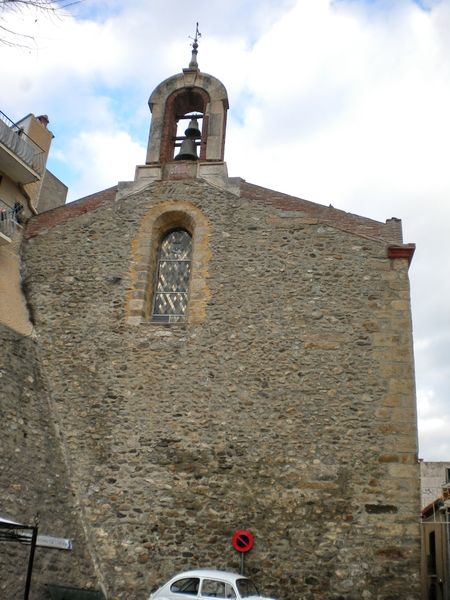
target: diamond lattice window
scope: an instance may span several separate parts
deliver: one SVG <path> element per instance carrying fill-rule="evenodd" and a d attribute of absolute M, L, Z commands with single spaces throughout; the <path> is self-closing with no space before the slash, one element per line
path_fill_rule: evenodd
<path fill-rule="evenodd" d="M 162 239 L 158 256 L 157 275 L 152 314 L 152 321 L 172 323 L 185 320 L 188 298 L 189 283 L 191 267 L 192 237 L 186 230 L 179 229 L 170 232 Z"/>

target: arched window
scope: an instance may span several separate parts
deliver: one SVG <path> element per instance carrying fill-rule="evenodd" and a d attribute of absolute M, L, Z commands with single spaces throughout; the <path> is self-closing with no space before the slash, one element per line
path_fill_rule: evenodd
<path fill-rule="evenodd" d="M 208 285 L 208 265 L 211 258 L 211 225 L 203 212 L 197 206 L 182 200 L 173 200 L 169 203 L 161 202 L 151 206 L 144 215 L 130 247 L 130 282 L 125 307 L 125 323 L 135 326 L 150 321 L 154 323 L 169 323 L 184 322 L 192 324 L 204 323 L 207 313 L 207 306 L 211 295 Z"/>
<path fill-rule="evenodd" d="M 191 268 L 192 238 L 188 231 L 180 228 L 169 232 L 162 238 L 159 248 L 157 264 L 157 270 L 152 311 L 152 321 L 169 323 L 185 321 L 188 301 L 189 285 Z"/>

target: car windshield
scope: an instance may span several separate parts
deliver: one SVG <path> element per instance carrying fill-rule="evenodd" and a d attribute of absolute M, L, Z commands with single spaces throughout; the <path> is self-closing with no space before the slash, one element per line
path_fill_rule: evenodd
<path fill-rule="evenodd" d="M 236 583 L 241 598 L 247 598 L 253 596 L 259 596 L 258 591 L 255 585 L 251 580 L 242 578 L 237 580 Z"/>

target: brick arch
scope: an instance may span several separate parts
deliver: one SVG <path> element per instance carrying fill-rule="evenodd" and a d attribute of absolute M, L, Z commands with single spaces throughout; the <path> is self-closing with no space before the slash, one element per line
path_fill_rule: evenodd
<path fill-rule="evenodd" d="M 136 325 L 150 320 L 151 304 L 153 296 L 157 253 L 160 241 L 167 232 L 178 227 L 186 229 L 193 237 L 191 272 L 187 316 L 185 323 L 192 324 L 202 322 L 206 315 L 206 305 L 210 295 L 209 289 L 207 285 L 208 267 L 210 256 L 210 223 L 201 210 L 193 204 L 182 200 L 176 201 L 170 200 L 152 207 L 143 217 L 138 231 L 131 244 L 130 285 L 125 307 L 125 322 L 131 325 Z"/>
<path fill-rule="evenodd" d="M 210 100 L 209 94 L 204 90 L 200 88 L 182 88 L 172 93 L 166 101 L 161 138 L 160 155 L 160 162 L 164 163 L 173 160 L 174 140 L 176 134 L 178 118 L 190 112 L 197 112 L 203 114 L 203 121 L 199 160 L 205 160 L 206 156 L 206 148 L 209 117 L 207 113 L 207 107 Z"/>

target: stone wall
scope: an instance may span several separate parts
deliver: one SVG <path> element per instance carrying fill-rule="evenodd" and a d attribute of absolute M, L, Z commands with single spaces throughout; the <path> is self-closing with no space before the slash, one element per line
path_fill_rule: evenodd
<path fill-rule="evenodd" d="M 62 437 L 76 502 L 80 507 L 94 559 L 111 599 L 143 600 L 154 587 L 179 570 L 201 565 L 238 570 L 240 561 L 229 540 L 239 527 L 253 531 L 256 545 L 246 559 L 246 568 L 266 594 L 285 600 L 415 600 L 419 595 L 419 496 L 411 330 L 407 259 L 388 259 L 388 241 L 348 231 L 305 209 L 294 215 L 244 189 L 240 198 L 196 180 L 153 184 L 120 200 L 89 198 L 90 210 L 62 209 L 32 219 L 24 255 L 26 287 L 34 315 L 41 364 L 51 399 L 52 416 Z M 145 322 L 131 326 L 125 322 L 126 304 L 133 290 L 133 250 L 143 221 L 156 204 L 190 202 L 203 211 L 210 232 L 205 286 L 208 296 L 203 321 L 167 326 Z M 138 276 L 153 279 L 152 264 Z"/>
<path fill-rule="evenodd" d="M 77 583 L 81 581 L 88 586 L 97 585 L 79 514 L 60 449 L 59 439 L 48 400 L 46 383 L 40 372 L 37 357 L 38 344 L 30 337 L 24 337 L 0 324 L 0 408 L 1 422 L 0 451 L 2 458 L 0 466 L 1 496 L 1 515 L 26 525 L 33 525 L 35 517 L 39 517 L 39 533 L 73 540 L 73 550 L 69 552 L 44 548 L 36 548 L 30 599 L 48 599 L 45 583 Z M 30 547 L 15 543 L 0 541 L 0 597 L 6 600 L 23 598 Z"/>

